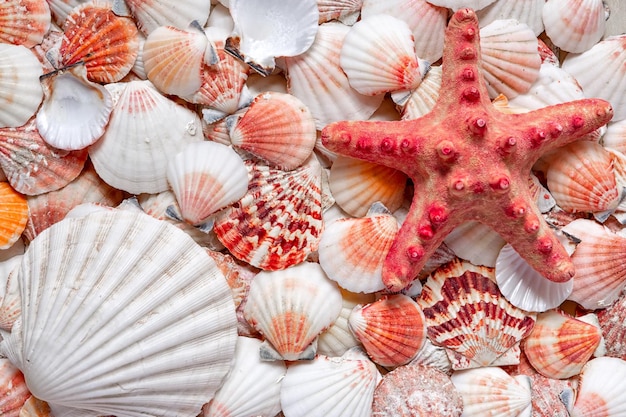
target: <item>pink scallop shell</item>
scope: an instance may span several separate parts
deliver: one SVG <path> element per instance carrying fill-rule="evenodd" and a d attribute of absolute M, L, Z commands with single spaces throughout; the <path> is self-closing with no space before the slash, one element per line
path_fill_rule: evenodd
<path fill-rule="evenodd" d="M 51 16 L 50 9 L 46 0 L 11 0 L 2 2 L 0 6 L 0 41 L 17 45 L 23 45 L 30 48 L 42 42 L 44 35 L 49 31 L 51 20 Z"/>

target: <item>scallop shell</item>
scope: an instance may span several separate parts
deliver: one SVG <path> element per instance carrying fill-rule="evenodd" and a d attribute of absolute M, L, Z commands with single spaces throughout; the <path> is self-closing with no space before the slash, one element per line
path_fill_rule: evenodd
<path fill-rule="evenodd" d="M 546 0 L 542 13 L 546 34 L 557 47 L 572 53 L 584 52 L 596 44 L 603 37 L 605 30 L 605 9 L 602 0 Z"/>
<path fill-rule="evenodd" d="M 580 376 L 579 384 L 579 388 L 576 401 L 571 412 L 571 417 L 617 417 L 626 414 L 626 402 L 623 395 L 624 389 L 624 381 L 626 377 L 626 361 L 617 358 L 601 357 L 589 361 L 584 367 Z"/>
<path fill-rule="evenodd" d="M 141 213 L 118 210 L 112 210 L 64 220 L 39 235 L 27 248 L 18 277 L 22 293 L 22 315 L 0 345 L 3 352 L 24 374 L 28 387 L 35 396 L 48 402 L 55 415 L 79 411 L 94 415 L 161 415 L 196 416 L 203 403 L 214 394 L 228 371 L 236 343 L 236 320 L 232 298 L 223 276 L 206 252 L 178 229 Z"/>
<path fill-rule="evenodd" d="M 539 76 L 540 72 L 541 60 L 538 50 L 537 38 L 533 32 L 527 25 L 516 20 L 506 19 L 508 20 L 497 20 L 480 29 L 480 40 L 482 63 L 482 70 L 491 99 L 502 93 L 510 99 L 528 91 Z"/>
<path fill-rule="evenodd" d="M 322 23 L 334 20 L 339 20 L 343 23 L 350 25 L 355 23 L 359 16 L 362 5 L 365 0 L 317 0 L 317 4 L 319 15 L 318 23 Z"/>
<path fill-rule="evenodd" d="M 606 133 L 602 138 L 602 144 L 606 147 L 616 150 L 622 153 L 626 153 L 626 119 L 621 121 L 608 124 Z"/>
<path fill-rule="evenodd" d="M 135 18 L 137 22 L 138 27 L 147 35 L 160 26 L 173 26 L 181 29 L 185 29 L 195 20 L 200 26 L 204 26 L 208 18 L 211 4 L 211 0 L 178 0 L 174 3 L 168 0 L 154 0 L 150 1 L 138 0 L 125 0 L 125 2 Z"/>
<path fill-rule="evenodd" d="M 19 413 L 19 417 L 54 417 L 51 412 L 49 405 L 44 401 L 40 400 L 33 396 L 30 396 L 24 404 L 21 409 Z"/>
<path fill-rule="evenodd" d="M 531 400 L 531 384 L 529 378 L 525 376 L 512 377 L 501 368 L 495 367 L 486 367 L 482 368 L 455 371 L 450 378 L 463 400 L 463 416 L 472 417 L 530 417 L 532 409 Z"/>
<path fill-rule="evenodd" d="M 21 240 L 17 240 L 15 244 L 8 249 L 0 251 L 0 329 L 10 331 L 15 321 L 21 315 L 21 300 L 20 291 L 17 279 L 17 274 L 25 248 L 25 246 Z"/>
<path fill-rule="evenodd" d="M 617 357 L 626 360 L 626 293 L 622 292 L 617 301 L 608 307 L 597 311 L 597 315 L 606 345 L 606 356 Z"/>
<path fill-rule="evenodd" d="M 463 261 L 455 261 L 440 268 L 429 276 L 418 299 L 418 303 L 422 309 L 426 318 L 428 337 L 436 344 L 446 347 L 452 356 L 453 369 L 461 369 L 492 365 L 518 363 L 519 359 L 514 349 L 522 339 L 530 333 L 535 322 L 535 315 L 512 306 L 502 295 L 496 285 L 493 268 L 477 267 Z"/>
<path fill-rule="evenodd" d="M 351 87 L 345 74 L 340 65 L 340 52 L 343 41 L 350 28 L 338 22 L 330 22 L 320 25 L 314 42 L 306 52 L 298 56 L 284 59 L 284 63 L 288 84 L 288 92 L 301 100 L 309 109 L 314 117 L 317 129 L 321 130 L 326 124 L 341 120 L 367 120 L 379 106 L 383 99 L 383 95 L 375 96 L 365 96 L 359 93 Z"/>
<path fill-rule="evenodd" d="M 329 417 L 362 416 L 369 415 L 376 386 L 382 377 L 374 365 L 359 348 L 348 351 L 341 358 L 331 358 L 320 354 L 311 361 L 296 363 L 290 366 L 282 382 L 281 401 L 283 412 L 287 417 Z"/>
<path fill-rule="evenodd" d="M 230 137 L 233 145 L 254 155 L 283 170 L 292 170 L 303 164 L 312 153 L 316 139 L 316 132 L 315 123 L 312 115 L 304 104 L 297 98 L 289 94 L 266 92 L 257 96 L 243 115 L 234 117 L 227 122 L 230 126 Z"/>
<path fill-rule="evenodd" d="M 452 8 L 455 11 L 461 8 L 465 7 L 473 9 L 477 11 L 482 9 L 486 7 L 492 3 L 497 0 L 428 0 L 429 3 L 442 7 Z"/>
<path fill-rule="evenodd" d="M 23 373 L 6 358 L 0 358 L 0 409 L 4 417 L 16 417 L 20 414 L 20 410 L 25 402 L 31 395 L 25 383 Z"/>
<path fill-rule="evenodd" d="M 46 0 L 49 6 L 53 21 L 55 23 L 60 27 L 62 27 L 65 20 L 72 10 L 74 8 L 91 0 Z"/>
<path fill-rule="evenodd" d="M 64 150 L 76 150 L 83 149 L 94 143 L 103 135 L 109 119 L 113 105 L 113 100 L 109 92 L 101 85 L 91 82 L 87 78 L 87 69 L 82 65 L 77 65 L 69 68 L 52 72 L 42 77 L 42 84 L 45 96 L 43 103 L 36 116 L 36 125 L 39 132 L 45 141 L 52 146 Z"/>
<path fill-rule="evenodd" d="M 29 48 L 41 43 L 50 26 L 51 20 L 50 9 L 46 0 L 10 0 L 4 2 L 0 7 L 0 40 L 5 43 L 9 43 L 17 45 L 23 45 Z"/>
<path fill-rule="evenodd" d="M 200 119 L 195 113 L 160 94 L 149 81 L 132 81 L 121 85 L 123 89 L 113 111 L 105 134 L 95 145 L 89 148 L 89 154 L 99 176 L 110 185 L 133 194 L 148 193 L 155 193 L 166 190 L 168 186 L 166 176 L 168 158 L 182 150 L 186 144 L 203 140 Z"/>
<path fill-rule="evenodd" d="M 6 182 L 0 182 L 0 249 L 6 249 L 12 246 L 20 237 L 26 226 L 28 220 L 29 208 L 25 197 L 17 192 Z"/>
<path fill-rule="evenodd" d="M 237 340 L 233 362 L 223 383 L 209 403 L 204 406 L 199 417 L 271 416 L 275 416 L 281 411 L 280 394 L 282 385 L 287 369 L 283 361 L 262 361 L 258 354 L 262 342 L 256 339 L 239 336 Z"/>
<path fill-rule="evenodd" d="M 389 211 L 393 212 L 401 206 L 404 196 L 404 191 L 407 179 L 406 175 L 398 170 L 382 165 L 346 157 L 339 156 L 332 165 L 329 178 L 331 191 L 338 205 L 349 214 L 356 217 L 364 217 L 372 204 L 378 201 L 384 205 Z"/>
<path fill-rule="evenodd" d="M 424 344 L 415 357 L 411 360 L 410 364 L 417 364 L 434 368 L 448 375 L 452 374 L 452 365 L 444 348 L 433 344 L 428 338 L 425 338 Z"/>
<path fill-rule="evenodd" d="M 278 358 L 291 361 L 302 359 L 312 359 L 315 353 L 317 336 L 334 322 L 341 310 L 341 293 L 337 285 L 328 279 L 318 264 L 306 262 L 280 271 L 263 271 L 256 275 L 252 282 L 244 310 L 244 316 L 266 339 L 271 346 L 264 346 L 260 353 L 262 358 L 271 360 Z"/>
<path fill-rule="evenodd" d="M 62 188 L 78 176 L 83 169 L 87 156 L 87 150 L 66 152 L 50 147 L 43 139 L 36 128 L 34 117 L 28 122 L 19 128 L 0 128 L 0 165 L 12 187 L 18 192 L 28 195 L 37 195 Z"/>
<path fill-rule="evenodd" d="M 388 295 L 368 305 L 357 305 L 353 310 L 348 319 L 350 328 L 358 339 L 364 346 L 367 353 L 374 362 L 384 367 L 394 367 L 404 365 L 412 360 L 424 344 L 426 328 L 424 315 L 417 303 L 404 294 Z"/>
<path fill-rule="evenodd" d="M 189 223 L 197 226 L 203 223 L 212 214 L 238 200 L 245 195 L 248 188 L 248 174 L 245 166 L 240 156 L 227 146 L 212 142 L 197 142 L 188 144 L 184 149 L 170 160 L 167 171 L 167 178 L 175 194 L 184 220 Z"/>
<path fill-rule="evenodd" d="M 102 83 L 117 82 L 129 73 L 134 63 L 138 53 L 139 43 L 136 26 L 130 18 L 116 16 L 111 9 L 111 3 L 105 0 L 92 0 L 73 9 L 63 25 L 64 34 L 59 51 L 61 59 L 61 65 L 68 66 L 81 62 L 85 65 L 87 72 L 87 78 L 91 81 Z"/>
<path fill-rule="evenodd" d="M 321 167 L 313 155 L 304 165 L 292 171 L 282 171 L 258 164 L 251 160 L 245 161 L 249 174 L 248 192 L 237 204 L 221 213 L 216 220 L 214 228 L 220 241 L 235 257 L 261 269 L 270 270 L 283 269 L 301 262 L 312 252 L 317 250 L 323 227 L 321 212 Z"/>
<path fill-rule="evenodd" d="M 470 221 L 456 227 L 444 240 L 444 243 L 460 258 L 468 261 L 475 265 L 481 265 L 491 267 L 495 267 L 497 257 L 501 249 L 506 243 L 502 237 L 487 226 L 475 221 Z"/>
<path fill-rule="evenodd" d="M 602 337 L 600 329 L 557 310 L 551 310 L 539 314 L 534 328 L 523 342 L 523 348 L 527 358 L 536 371 L 547 377 L 557 379 L 564 379 L 578 374 L 591 357 L 598 346 Z"/>
<path fill-rule="evenodd" d="M 529 26 L 533 31 L 535 36 L 539 36 L 544 30 L 544 25 L 542 17 L 543 8 L 546 0 L 499 0 L 480 10 L 477 14 L 481 28 L 497 20 L 506 19 L 514 19 Z"/>
<path fill-rule="evenodd" d="M 0 128 L 7 127 L 17 127 L 26 123 L 36 112 L 43 98 L 43 91 L 39 79 L 43 72 L 41 64 L 33 52 L 23 46 L 0 43 Z"/>
<path fill-rule="evenodd" d="M 438 97 L 442 79 L 442 70 L 441 65 L 430 69 L 420 84 L 411 94 L 408 99 L 401 107 L 401 116 L 402 120 L 407 120 L 420 118 L 432 110 Z"/>

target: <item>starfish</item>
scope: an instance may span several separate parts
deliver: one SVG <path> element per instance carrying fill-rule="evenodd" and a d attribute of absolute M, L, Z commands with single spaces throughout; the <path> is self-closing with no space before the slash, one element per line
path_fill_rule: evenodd
<path fill-rule="evenodd" d="M 472 9 L 460 9 L 452 16 L 445 33 L 441 89 L 435 105 L 429 113 L 418 119 L 399 121 L 341 121 L 327 125 L 322 132 L 322 142 L 328 149 L 347 156 L 382 164 L 404 172 L 413 180 L 415 191 L 409 211 L 383 263 L 383 281 L 389 291 L 396 292 L 405 288 L 411 283 L 446 236 L 457 226 L 469 220 L 479 221 L 496 231 L 540 274 L 553 282 L 566 282 L 574 276 L 575 269 L 567 253 L 539 212 L 529 192 L 528 181 L 531 168 L 542 154 L 567 144 L 604 125 L 612 118 L 613 110 L 608 102 L 598 99 L 584 99 L 547 107 L 524 114 L 504 114 L 495 109 L 490 100 L 481 71 L 478 19 Z"/>

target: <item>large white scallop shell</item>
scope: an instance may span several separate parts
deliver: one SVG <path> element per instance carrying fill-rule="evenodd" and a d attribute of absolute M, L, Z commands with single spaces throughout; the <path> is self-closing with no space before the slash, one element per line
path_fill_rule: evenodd
<path fill-rule="evenodd" d="M 444 243 L 460 258 L 470 261 L 473 265 L 482 265 L 490 267 L 495 267 L 497 257 L 501 249 L 506 243 L 502 237 L 487 226 L 475 221 L 470 221 L 458 226 L 444 239 Z"/>
<path fill-rule="evenodd" d="M 568 52 L 577 53 L 586 51 L 602 39 L 605 31 L 606 20 L 604 4 L 602 0 L 546 0 L 542 13 L 546 34 L 556 46 Z"/>
<path fill-rule="evenodd" d="M 601 357 L 590 360 L 583 368 L 579 380 L 579 388 L 576 400 L 570 413 L 571 417 L 618 417 L 626 414 L 626 401 L 624 395 L 624 382 L 626 378 L 626 361 L 618 358 Z"/>
<path fill-rule="evenodd" d="M 496 20 L 503 19 L 514 19 L 529 26 L 533 31 L 535 36 L 539 36 L 544 30 L 544 25 L 542 17 L 543 7 L 546 0 L 499 0 L 477 12 L 479 23 L 481 27 L 485 26 Z"/>
<path fill-rule="evenodd" d="M 135 211 L 110 210 L 97 212 L 80 218 L 66 219 L 40 234 L 27 249 L 18 276 L 22 294 L 22 314 L 0 346 L 3 352 L 23 372 L 31 393 L 49 403 L 55 415 L 80 411 L 85 415 L 166 416 L 196 416 L 203 403 L 216 391 L 229 368 L 236 341 L 236 320 L 232 298 L 224 277 L 207 253 L 177 228 Z"/>

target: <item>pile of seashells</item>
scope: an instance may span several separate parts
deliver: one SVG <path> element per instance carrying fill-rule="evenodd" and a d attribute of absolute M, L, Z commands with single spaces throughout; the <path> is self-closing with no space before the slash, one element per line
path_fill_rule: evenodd
<path fill-rule="evenodd" d="M 1 416 L 239 416 L 479 416 L 626 417 L 626 228 L 626 35 L 604 36 L 610 9 L 600 0 L 5 0 L 0 5 L 0 402 Z M 539 208 L 570 251 L 577 275 L 566 283 L 552 283 L 535 272 L 500 236 L 476 221 L 464 224 L 447 237 L 413 285 L 399 293 L 387 293 L 381 278 L 382 262 L 408 210 L 414 189 L 404 172 L 331 153 L 321 145 L 319 131 L 339 120 L 407 120 L 421 117 L 431 109 L 439 92 L 444 32 L 451 12 L 463 7 L 475 9 L 479 17 L 482 70 L 494 105 L 502 112 L 517 113 L 587 97 L 603 98 L 612 104 L 615 118 L 604 128 L 541 158 L 528 181 Z"/>

